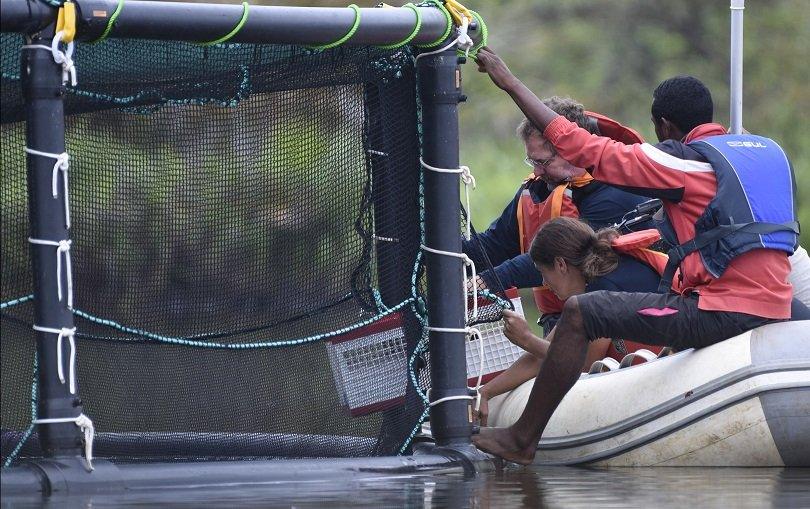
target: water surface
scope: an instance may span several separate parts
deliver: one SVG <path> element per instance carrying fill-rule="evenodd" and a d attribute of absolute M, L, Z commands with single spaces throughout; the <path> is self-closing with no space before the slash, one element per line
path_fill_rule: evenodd
<path fill-rule="evenodd" d="M 469 478 L 459 475 L 442 475 L 402 477 L 376 477 L 345 482 L 326 481 L 272 483 L 253 487 L 224 486 L 216 488 L 134 492 L 125 495 L 100 495 L 84 497 L 54 497 L 50 499 L 2 498 L 2 508 L 46 507 L 99 509 L 109 507 L 145 508 L 150 507 L 197 508 L 241 507 L 256 508 L 378 508 L 383 507 L 509 509 L 528 507 L 605 508 L 716 507 L 733 508 L 788 507 L 810 507 L 810 469 L 750 468 L 634 468 L 592 469 L 568 467 L 519 468 L 514 467 Z"/>

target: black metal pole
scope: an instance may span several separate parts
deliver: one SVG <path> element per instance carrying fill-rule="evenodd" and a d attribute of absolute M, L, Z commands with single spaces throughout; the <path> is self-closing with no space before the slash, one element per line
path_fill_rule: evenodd
<path fill-rule="evenodd" d="M 51 51 L 39 48 L 22 50 L 21 73 L 26 103 L 26 148 L 50 154 L 62 154 L 65 150 L 65 129 L 63 105 L 62 67 L 55 62 Z M 68 282 L 67 258 L 64 253 L 57 254 L 57 246 L 31 242 L 30 248 L 34 280 L 34 322 L 36 326 L 57 330 L 73 328 L 73 315 L 67 304 Z M 33 240 L 56 242 L 69 239 L 66 217 L 63 171 L 57 171 L 57 197 L 52 195 L 52 175 L 56 159 L 28 153 L 27 158 L 27 172 L 30 226 L 30 236 Z M 61 381 L 58 375 L 57 333 L 37 331 L 37 351 L 39 363 L 39 394 L 38 419 L 74 418 L 82 412 L 77 388 L 75 394 L 70 393 L 71 351 L 69 338 L 63 338 L 61 349 L 62 370 L 65 381 Z M 39 424 L 39 433 L 44 455 L 53 457 L 74 456 L 81 453 L 82 435 L 74 422 Z M 35 38 L 30 44 L 51 47 L 51 38 Z M 9 150 L 22 150 L 22 147 L 8 147 Z M 57 277 L 61 278 L 61 300 L 59 296 L 60 282 Z"/>
<path fill-rule="evenodd" d="M 57 13 L 57 9 L 40 0 L 3 0 L 0 4 L 0 31 L 7 32 L 34 33 L 43 29 L 55 21 Z"/>
<path fill-rule="evenodd" d="M 127 0 L 118 14 L 108 38 L 148 39 L 201 42 L 216 40 L 231 32 L 243 17 L 243 6 L 236 4 L 193 3 L 140 0 Z M 346 8 L 265 6 L 249 6 L 246 22 L 228 42 L 321 45 L 337 41 L 349 32 L 355 22 L 355 11 Z M 345 45 L 382 45 L 399 43 L 410 35 L 416 24 L 416 14 L 409 8 L 360 8 L 360 23 Z M 32 32 L 31 27 L 46 26 L 55 20 L 57 10 L 44 6 L 40 0 L 4 0 L 0 5 L 3 32 Z M 117 0 L 77 0 L 77 40 L 94 40 L 102 35 L 118 4 Z M 430 44 L 443 36 L 447 26 L 446 17 L 438 8 L 420 6 L 421 27 L 411 44 Z M 474 25 L 469 33 L 474 39 L 478 35 Z"/>
<path fill-rule="evenodd" d="M 430 327 L 454 329 L 459 332 L 430 331 L 431 400 L 468 395 L 465 350 L 466 337 L 462 331 L 465 327 L 462 258 L 426 251 L 428 285 L 428 314 Z M 421 57 L 417 63 L 418 80 L 422 103 L 423 157 L 426 164 L 436 168 L 454 169 L 459 167 L 459 151 L 457 106 L 461 96 L 460 70 L 455 47 L 440 53 Z M 425 210 L 425 245 L 431 249 L 461 254 L 459 174 L 424 170 Z M 469 416 L 470 401 L 466 399 L 455 399 L 442 402 L 431 408 L 431 430 L 438 446 L 470 444 L 471 424 Z"/>

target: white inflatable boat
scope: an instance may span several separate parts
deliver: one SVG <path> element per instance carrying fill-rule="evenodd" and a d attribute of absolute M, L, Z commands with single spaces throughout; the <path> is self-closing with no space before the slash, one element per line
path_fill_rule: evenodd
<path fill-rule="evenodd" d="M 535 464 L 544 465 L 590 464 L 604 466 L 810 466 L 810 320 L 768 325 L 704 349 L 691 350 L 598 374 L 584 374 L 564 399 L 552 418 L 539 444 Z M 533 379 L 511 392 L 491 400 L 489 426 L 508 426 L 518 418 L 524 408 L 533 384 Z"/>

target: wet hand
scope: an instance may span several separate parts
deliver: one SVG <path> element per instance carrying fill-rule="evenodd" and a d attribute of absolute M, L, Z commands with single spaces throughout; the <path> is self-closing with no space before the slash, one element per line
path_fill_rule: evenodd
<path fill-rule="evenodd" d="M 485 46 L 478 53 L 475 58 L 479 72 L 487 73 L 495 84 L 495 85 L 504 90 L 510 89 L 513 85 L 516 79 L 501 58 L 493 51 L 489 47 Z"/>

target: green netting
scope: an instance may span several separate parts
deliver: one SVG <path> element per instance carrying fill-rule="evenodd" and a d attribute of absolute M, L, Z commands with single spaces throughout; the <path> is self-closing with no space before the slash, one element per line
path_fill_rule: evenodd
<path fill-rule="evenodd" d="M 95 421 L 97 455 L 123 459 L 389 455 L 404 452 L 424 415 L 425 374 L 415 349 L 423 334 L 419 288 L 420 200 L 418 117 L 413 61 L 409 49 L 339 48 L 321 52 L 290 46 L 228 45 L 201 47 L 190 43 L 109 41 L 96 45 L 77 45 L 75 57 L 80 86 L 69 90 L 65 104 L 70 173 L 71 230 L 80 389 L 85 411 Z M 0 193 L 2 212 L 2 417 L 4 462 L 22 442 L 21 456 L 38 454 L 35 434 L 23 443 L 32 415 L 33 344 L 30 259 L 28 255 L 24 109 L 19 80 L 20 36 L 2 35 L 2 173 Z"/>
<path fill-rule="evenodd" d="M 419 135 L 419 106 L 411 48 L 338 48 L 324 51 L 288 46 L 230 44 L 211 46 L 178 43 L 111 40 L 95 45 L 78 44 L 74 58 L 80 81 L 65 97 L 66 144 L 70 157 L 71 228 L 78 376 L 84 409 L 96 425 L 95 455 L 122 461 L 385 455 L 405 453 L 427 414 L 426 322 L 420 249 L 424 227 Z M 36 415 L 37 396 L 25 159 L 25 111 L 18 68 L 22 37 L 2 35 L 2 82 L 0 206 L 2 210 L 2 456 L 5 464 L 41 453 L 31 422 Z M 498 320 L 501 307 L 511 305 L 498 287 L 486 297 L 497 302 L 468 323 Z M 478 347 L 468 347 L 468 361 L 478 354 Z"/>

